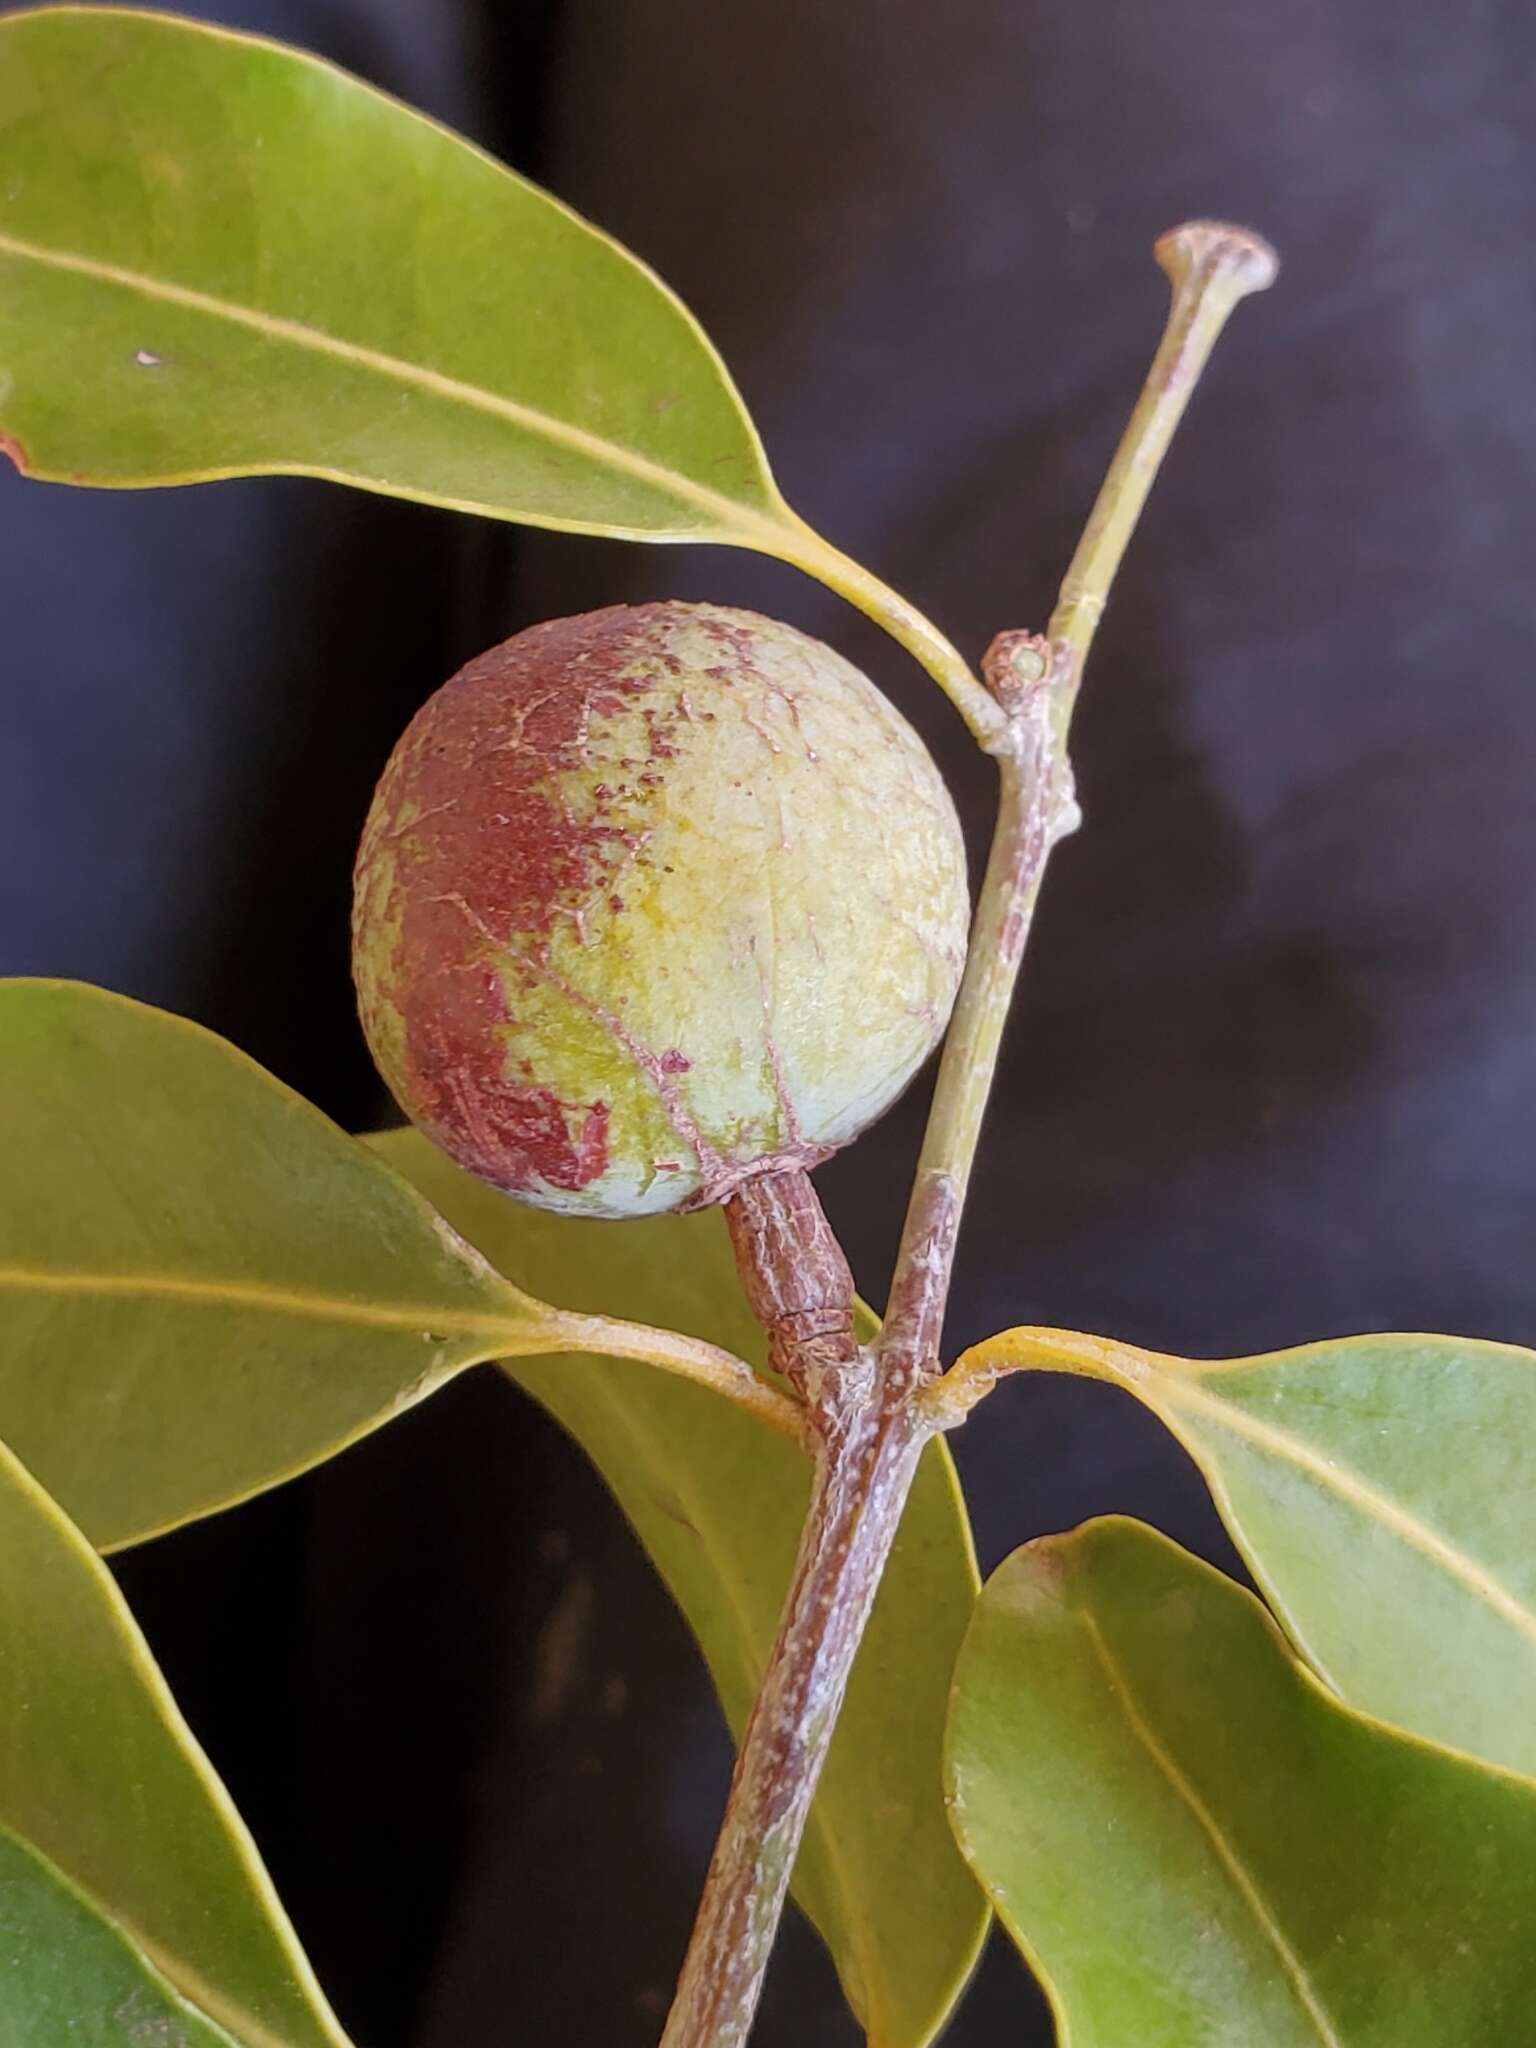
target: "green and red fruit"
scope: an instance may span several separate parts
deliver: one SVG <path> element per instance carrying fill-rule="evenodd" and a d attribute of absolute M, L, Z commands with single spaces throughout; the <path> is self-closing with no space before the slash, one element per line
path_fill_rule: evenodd
<path fill-rule="evenodd" d="M 623 1218 L 724 1198 L 748 1176 L 825 1158 L 887 1108 L 943 1034 L 963 966 L 969 910 L 962 840 L 951 799 L 919 737 L 866 678 L 828 647 L 768 618 L 713 606 L 664 603 L 611 609 L 533 627 L 467 664 L 418 713 L 385 768 L 364 832 L 355 876 L 354 965 L 364 1029 L 378 1065 L 409 1118 L 464 1167 L 512 1194 L 556 1210 Z"/>

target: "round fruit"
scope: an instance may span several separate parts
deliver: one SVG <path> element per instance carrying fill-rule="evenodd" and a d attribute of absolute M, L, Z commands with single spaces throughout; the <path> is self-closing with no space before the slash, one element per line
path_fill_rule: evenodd
<path fill-rule="evenodd" d="M 365 828 L 355 876 L 354 967 L 364 1028 L 377 1063 L 409 1118 L 463 1166 L 508 1192 L 552 1209 L 621 1218 L 722 1199 L 750 1175 L 814 1163 L 858 1132 L 893 1100 L 943 1033 L 963 962 L 969 909 L 961 835 L 950 797 L 920 739 L 883 696 L 837 653 L 789 627 L 741 610 L 663 602 L 535 625 L 468 664 L 419 711 L 384 770 Z"/>

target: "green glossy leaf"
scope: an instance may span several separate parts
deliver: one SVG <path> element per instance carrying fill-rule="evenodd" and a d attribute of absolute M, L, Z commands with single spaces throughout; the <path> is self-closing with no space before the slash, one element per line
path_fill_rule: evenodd
<path fill-rule="evenodd" d="M 1532 1516 L 1531 1475 L 1536 1466 L 1536 1353 L 1508 1345 L 1438 1336 L 1384 1335 L 1343 1339 L 1227 1362 L 1188 1361 L 1074 1333 L 1024 1329 L 1003 1334 L 968 1353 L 960 1372 L 1029 1367 L 1086 1374 L 1123 1386 L 1159 1416 L 1199 1464 L 1231 1533 L 1299 1649 L 1345 1700 L 1368 1713 L 1512 1768 L 1536 1775 L 1536 1522 Z"/>
<path fill-rule="evenodd" d="M 1389 1730 L 1340 1706 L 1292 1656 L 1253 1597 L 1143 1526 L 1116 1517 L 1017 1551 L 986 1585 L 958 1664 L 947 1755 L 951 1818 L 973 1868 L 1053 1997 L 1063 2048 L 1237 2048 L 1488 2048 L 1527 2040 L 1536 1999 L 1536 1786 Z"/>
<path fill-rule="evenodd" d="M 964 1984 L 986 1928 L 986 1908 L 947 1835 L 939 1789 L 940 1748 L 949 1677 L 977 1584 L 968 1523 L 948 1453 L 937 1443 L 926 1453 L 857 1665 L 796 1871 L 795 1896 L 830 1945 L 852 2006 L 877 2048 L 916 2048 L 934 2038 Z M 619 1361 L 520 1361 L 508 1370 L 569 1429 L 603 1474 L 698 1638 L 733 1731 L 743 1725 L 776 1627 L 809 1487 L 802 1453 L 751 1415 L 689 1383 Z M 717 1342 L 762 1366 L 765 1346 L 740 1293 L 724 1224 L 718 1210 L 614 1224 L 549 1215 L 515 1203 L 463 1174 L 413 1131 L 394 1131 L 375 1142 L 517 1285 L 546 1291 L 565 1306 L 659 1322 Z"/>
<path fill-rule="evenodd" d="M 19 467 L 40 478 L 112 486 L 174 483 L 263 471 L 298 472 L 558 528 L 665 539 L 724 538 L 776 552 L 796 523 L 777 496 L 757 437 L 719 359 L 692 316 L 650 272 L 606 236 L 459 137 L 327 63 L 268 42 L 163 16 L 109 8 L 65 7 L 18 14 L 0 22 L 0 419 Z"/>
<path fill-rule="evenodd" d="M 547 1316 L 455 1237 L 418 1194 L 367 1149 L 225 1042 L 188 1022 L 82 984 L 18 980 L 0 988 L 0 1434 L 100 1547 L 130 1542 L 235 1501 L 317 1462 L 480 1359 L 549 1345 Z"/>
<path fill-rule="evenodd" d="M 10 2048 L 115 2048 L 137 2041 L 161 2044 L 161 2048 L 228 2048 L 234 2037 L 202 2018 L 160 1973 L 54 1867 L 0 1827 L 0 2035 Z"/>
<path fill-rule="evenodd" d="M 245 2048 L 345 2048 L 345 2039 L 314 1979 L 237 1813 L 180 1716 L 108 1571 L 87 1542 L 11 1454 L 0 1446 L 0 2040 L 17 2048 L 109 2047 L 204 2048 L 233 2041 Z"/>

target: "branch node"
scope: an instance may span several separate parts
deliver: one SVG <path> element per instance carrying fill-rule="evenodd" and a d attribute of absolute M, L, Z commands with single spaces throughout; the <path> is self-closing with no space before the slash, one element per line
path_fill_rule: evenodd
<path fill-rule="evenodd" d="M 989 691 L 1011 720 L 1020 717 L 1049 681 L 1055 658 L 1055 648 L 1045 635 L 1025 630 L 1006 630 L 995 636 L 983 657 L 982 672 Z"/>

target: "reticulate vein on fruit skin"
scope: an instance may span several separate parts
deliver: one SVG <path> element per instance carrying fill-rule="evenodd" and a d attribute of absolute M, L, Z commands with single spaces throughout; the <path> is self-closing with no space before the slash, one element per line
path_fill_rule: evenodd
<path fill-rule="evenodd" d="M 375 832 L 386 841 L 396 841 L 416 832 L 427 819 L 455 810 L 459 807 L 459 798 L 451 795 L 436 804 L 418 809 L 408 816 L 398 816 L 388 825 L 370 823 L 367 829 L 370 834 Z"/>
<path fill-rule="evenodd" d="M 772 1006 L 777 994 L 776 983 L 771 991 L 754 933 L 747 943 L 757 976 L 762 1014 L 762 1032 L 765 1058 L 779 1115 L 781 1130 L 779 1149 L 804 1150 L 807 1143 L 790 1090 L 782 1053 L 772 1021 Z M 775 967 L 778 957 L 777 902 L 770 871 L 767 894 L 771 947 Z"/>
<path fill-rule="evenodd" d="M 813 763 L 819 762 L 820 755 L 805 734 L 800 714 L 800 697 L 786 685 L 765 676 L 764 680 L 771 693 L 781 699 L 787 709 L 790 720 L 805 747 L 807 758 Z M 797 647 L 794 653 L 806 674 L 815 682 L 815 668 L 809 652 Z"/>
<path fill-rule="evenodd" d="M 515 730 L 496 740 L 487 739 L 481 751 L 488 754 L 509 753 L 527 753 L 542 766 L 543 756 L 526 742 L 525 735 L 528 722 L 535 712 L 558 698 L 561 693 L 551 688 L 531 699 L 504 701 L 500 709 L 509 722 L 515 721 Z M 583 734 L 590 713 L 590 688 L 582 697 Z M 479 755 L 475 754 L 470 763 L 471 768 L 479 767 Z"/>
<path fill-rule="evenodd" d="M 577 929 L 583 949 L 590 943 L 585 934 L 585 921 L 589 913 L 598 906 L 598 898 L 614 896 L 621 889 L 656 834 L 654 826 L 638 830 L 613 828 L 612 836 L 619 838 L 625 846 L 624 855 L 618 866 L 592 884 L 583 901 L 572 910 L 562 908 L 562 914 L 568 915 Z"/>
<path fill-rule="evenodd" d="M 520 969 L 535 976 L 594 1019 L 610 1035 L 657 1094 L 673 1133 L 693 1151 L 703 1194 L 726 1189 L 742 1176 L 733 1165 L 708 1142 L 658 1055 L 642 1044 L 615 1013 L 608 1009 L 558 971 L 544 946 L 521 956 Z M 494 950 L 506 947 L 471 904 L 457 891 L 433 899 L 453 905 Z M 562 912 L 575 923 L 579 942 L 585 944 L 583 925 L 585 906 Z M 624 834 L 631 843 L 626 861 L 635 858 L 649 835 Z"/>
<path fill-rule="evenodd" d="M 764 725 L 760 723 L 750 710 L 744 707 L 738 707 L 741 719 L 763 742 L 772 757 L 779 757 L 784 750 L 777 740 Z"/>
<path fill-rule="evenodd" d="M 602 1026 L 655 1090 L 675 1134 L 693 1150 L 702 1183 L 708 1184 L 729 1174 L 728 1162 L 712 1147 L 683 1101 L 680 1090 L 658 1056 L 642 1044 L 618 1016 L 568 979 L 552 964 L 545 946 L 520 963 Z"/>
<path fill-rule="evenodd" d="M 765 969 L 755 932 L 748 939 L 748 950 L 758 982 L 765 1058 L 781 1125 L 780 1149 L 804 1152 L 808 1143 L 796 1108 L 773 1020 L 780 1003 L 779 971 L 782 952 L 780 932 L 780 909 L 774 862 L 765 864 L 766 928 L 770 946 L 770 958 Z M 777 808 L 785 852 L 789 851 L 790 841 L 784 818 L 783 790 L 776 790 Z"/>
<path fill-rule="evenodd" d="M 781 852 L 788 854 L 792 849 L 793 842 L 783 793 L 779 792 L 776 797 L 776 811 L 779 827 L 779 843 Z"/>
<path fill-rule="evenodd" d="M 943 957 L 940 949 L 918 920 L 871 882 L 871 893 L 893 924 L 904 930 L 913 941 L 921 955 L 933 965 Z"/>
<path fill-rule="evenodd" d="M 460 892 L 453 891 L 428 899 L 430 902 L 446 904 L 456 908 L 490 945 L 499 951 L 505 948 L 507 941 L 497 937 L 480 914 Z"/>
<path fill-rule="evenodd" d="M 693 1148 L 702 1181 L 709 1182 L 712 1170 L 717 1177 L 727 1172 L 727 1164 L 707 1142 L 657 1055 L 642 1045 L 617 1016 L 571 982 L 553 966 L 545 945 L 520 957 L 519 968 L 535 976 L 597 1021 L 611 1036 L 656 1091 L 676 1135 Z M 458 909 L 491 946 L 501 951 L 507 942 L 497 938 L 483 918 L 459 892 L 450 892 L 432 900 L 449 904 Z"/>

